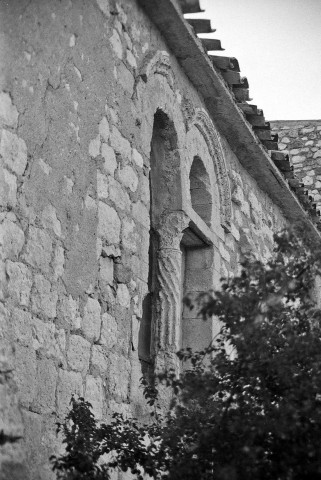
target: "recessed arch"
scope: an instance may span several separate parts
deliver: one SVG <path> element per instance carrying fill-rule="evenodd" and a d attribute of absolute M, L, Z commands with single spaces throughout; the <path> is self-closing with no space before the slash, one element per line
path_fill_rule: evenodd
<path fill-rule="evenodd" d="M 208 173 L 201 158 L 197 156 L 195 156 L 190 170 L 189 179 L 190 192 L 192 208 L 202 219 L 208 226 L 211 226 L 212 212 L 212 199 L 210 178 Z"/>
<path fill-rule="evenodd" d="M 194 126 L 198 129 L 204 138 L 211 156 L 214 166 L 215 172 L 217 179 L 217 184 L 219 192 L 220 204 L 220 213 L 221 225 L 226 231 L 230 231 L 231 220 L 232 212 L 230 187 L 228 175 L 224 157 L 223 151 L 219 137 L 210 118 L 205 110 L 199 108 L 196 109 L 193 117 L 189 124 L 189 130 Z"/>

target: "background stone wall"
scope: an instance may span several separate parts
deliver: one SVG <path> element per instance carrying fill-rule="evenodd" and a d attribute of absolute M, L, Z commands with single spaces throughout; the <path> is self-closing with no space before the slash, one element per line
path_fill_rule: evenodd
<path fill-rule="evenodd" d="M 275 121 L 271 122 L 271 127 L 274 133 L 278 133 L 279 137 L 279 150 L 289 153 L 294 169 L 296 175 L 308 190 L 313 199 L 317 203 L 318 210 L 321 205 L 321 120 L 295 120 L 291 121 Z"/>
<path fill-rule="evenodd" d="M 188 152 L 184 146 L 187 114 L 191 110 L 204 107 L 203 102 L 171 56 L 158 72 L 152 72 L 153 82 L 148 95 L 146 79 L 138 75 L 147 58 L 156 51 L 166 52 L 166 42 L 133 0 L 120 2 L 75 0 L 15 0 L 0 3 L 2 39 L 0 53 L 1 74 L 0 79 L 0 184 L 1 311 L 2 371 L 0 397 L 5 432 L 23 436 L 23 442 L 2 448 L 2 478 L 40 480 L 54 479 L 48 462 L 49 456 L 61 450 L 60 439 L 56 437 L 55 422 L 66 414 L 72 392 L 83 395 L 91 402 L 97 419 L 106 419 L 112 410 L 143 416 L 146 410 L 139 384 L 141 370 L 137 348 L 143 300 L 147 292 L 150 209 L 149 175 L 150 167 L 150 146 L 155 108 L 161 108 L 173 119 L 179 139 L 182 172 L 186 167 Z M 217 287 L 220 277 L 236 272 L 241 254 L 250 250 L 258 257 L 265 258 L 271 253 L 273 233 L 286 224 L 279 209 L 241 166 L 224 138 L 220 136 L 229 178 L 232 214 L 230 232 L 220 226 L 220 205 L 214 205 L 216 218 L 212 234 L 214 255 L 213 284 Z M 188 185 L 183 184 L 185 198 L 189 198 Z M 138 102 L 138 83 L 144 102 Z M 168 75 L 169 68 L 172 72 L 172 84 Z"/>

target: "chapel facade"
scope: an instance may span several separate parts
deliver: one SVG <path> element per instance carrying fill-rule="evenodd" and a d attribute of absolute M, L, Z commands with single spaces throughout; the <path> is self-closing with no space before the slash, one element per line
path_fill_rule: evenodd
<path fill-rule="evenodd" d="M 184 18 L 184 14 L 201 11 L 197 0 L 16 0 L 1 3 L 0 150 L 0 250 L 1 371 L 0 396 L 1 428 L 6 435 L 22 437 L 19 441 L 1 446 L 1 479 L 53 480 L 48 458 L 61 450 L 61 439 L 56 436 L 56 422 L 64 418 L 72 394 L 79 394 L 92 403 L 96 418 L 102 420 L 115 411 L 144 418 L 147 411 L 139 381 L 142 375 L 168 367 L 180 368 L 174 353 L 181 347 L 201 348 L 208 344 L 218 326 L 215 322 L 201 322 L 194 311 L 183 308 L 182 298 L 219 287 L 220 278 L 237 273 L 242 255 L 251 252 L 257 259 L 267 259 L 272 253 L 273 234 L 292 222 L 301 220 L 312 235 L 318 237 L 318 215 L 293 169 L 289 155 L 278 148 L 278 136 L 257 107 L 249 103 L 248 80 L 240 75 L 237 59 L 222 56 L 220 40 L 198 38 L 198 34 L 211 31 L 210 21 Z"/>

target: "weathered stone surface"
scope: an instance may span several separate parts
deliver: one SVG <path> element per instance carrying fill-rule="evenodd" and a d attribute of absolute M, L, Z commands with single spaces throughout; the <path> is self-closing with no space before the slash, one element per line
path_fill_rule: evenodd
<path fill-rule="evenodd" d="M 54 252 L 54 255 L 52 263 L 54 278 L 56 280 L 63 275 L 64 269 L 64 250 L 60 245 L 56 245 Z"/>
<path fill-rule="evenodd" d="M 14 260 L 17 258 L 22 249 L 25 239 L 23 231 L 19 228 L 17 224 L 7 219 L 5 219 L 0 225 L 0 250 L 3 258 Z"/>
<path fill-rule="evenodd" d="M 53 361 L 48 359 L 39 359 L 37 362 L 37 370 L 35 392 L 35 398 L 33 404 L 33 411 L 40 413 L 46 413 L 46 414 L 55 412 L 55 397 L 56 387 L 58 375 L 56 367 Z"/>
<path fill-rule="evenodd" d="M 99 124 L 99 133 L 101 137 L 104 142 L 108 142 L 109 138 L 109 126 L 108 121 L 106 117 L 103 117 L 103 118 Z"/>
<path fill-rule="evenodd" d="M 118 174 L 120 181 L 124 186 L 128 188 L 134 193 L 137 189 L 138 182 L 138 178 L 133 168 L 128 165 L 121 169 L 119 170 Z"/>
<path fill-rule="evenodd" d="M 13 105 L 10 97 L 8 93 L 4 92 L 0 92 L 0 128 L 3 126 L 15 127 L 17 126 L 18 116 L 18 112 L 16 106 Z"/>
<path fill-rule="evenodd" d="M 45 277 L 41 275 L 35 275 L 34 280 L 34 290 L 32 298 L 32 311 L 35 313 L 45 317 L 52 318 L 56 317 L 56 306 L 58 298 L 58 294 L 53 290 L 49 281 L 45 279 Z"/>
<path fill-rule="evenodd" d="M 91 346 L 89 342 L 82 337 L 78 335 L 71 335 L 69 339 L 69 346 L 67 350 L 67 357 L 68 363 L 71 369 L 82 373 L 86 373 L 89 367 L 90 351 Z"/>
<path fill-rule="evenodd" d="M 43 321 L 35 317 L 32 317 L 31 324 L 33 339 L 32 344 L 33 348 L 36 352 L 38 358 L 50 358 L 59 362 L 65 364 L 64 356 L 61 350 L 59 345 L 57 333 L 56 328 L 54 323 L 48 322 Z"/>
<path fill-rule="evenodd" d="M 114 175 L 115 170 L 117 167 L 117 163 L 115 154 L 113 148 L 112 148 L 108 145 L 104 143 L 103 142 L 101 149 L 101 154 L 104 159 L 104 163 L 103 166 L 104 170 L 107 174 Z"/>
<path fill-rule="evenodd" d="M 90 369 L 93 376 L 97 376 L 101 375 L 104 378 L 107 374 L 108 366 L 108 362 L 107 355 L 108 351 L 105 346 L 97 345 L 93 345 L 92 350 L 91 362 L 91 366 Z"/>
<path fill-rule="evenodd" d="M 0 154 L 4 162 L 9 168 L 11 170 L 18 175 L 22 175 L 25 170 L 27 162 L 27 148 L 24 140 L 20 138 L 16 135 L 7 130 L 2 130 L 0 144 Z"/>
<path fill-rule="evenodd" d="M 316 120 L 312 121 L 302 121 L 302 125 L 296 126 L 296 136 L 290 136 L 287 140 L 288 147 L 296 176 L 300 179 L 309 190 L 309 195 L 312 195 L 313 201 L 317 203 L 317 209 L 319 209 L 321 205 L 320 201 L 321 189 L 317 183 L 315 177 L 315 171 L 319 166 L 321 155 L 319 140 L 317 134 L 320 121 Z M 284 133 L 281 129 L 284 122 L 272 122 L 273 129 L 278 132 L 281 142 L 285 142 L 286 137 L 283 137 Z M 284 131 L 286 135 L 287 129 L 291 129 L 291 123 L 298 123 L 296 122 L 288 122 L 289 124 Z"/>
<path fill-rule="evenodd" d="M 95 158 L 99 155 L 100 151 L 101 142 L 100 141 L 100 136 L 99 134 L 96 138 L 90 141 L 88 149 L 88 152 L 91 157 Z"/>
<path fill-rule="evenodd" d="M 99 202 L 98 209 L 98 235 L 105 240 L 110 244 L 119 243 L 120 233 L 120 220 L 116 210 L 102 202 Z"/>
<path fill-rule="evenodd" d="M 36 357 L 36 353 L 31 347 L 27 347 L 17 344 L 15 351 L 15 366 L 16 380 L 18 388 L 20 401 L 23 405 L 28 406 L 34 400 L 35 394 L 35 388 L 37 372 Z"/>
<path fill-rule="evenodd" d="M 79 302 L 70 295 L 67 297 L 63 297 L 60 301 L 58 305 L 58 309 L 59 313 L 62 318 L 71 329 L 72 330 L 81 329 L 81 320 L 79 310 Z"/>
<path fill-rule="evenodd" d="M 227 275 L 235 273 L 241 250 L 249 246 L 257 258 L 265 258 L 270 249 L 273 232 L 286 225 L 281 210 L 272 201 L 271 188 L 261 181 L 269 171 L 270 165 L 243 117 L 225 118 L 234 107 L 220 79 L 216 85 L 221 104 L 219 117 L 214 109 L 208 114 L 204 105 L 209 103 L 203 89 L 214 92 L 215 71 L 208 77 L 212 83 L 198 82 L 199 93 L 181 70 L 189 61 L 177 62 L 162 35 L 133 2 L 94 1 L 89 5 L 85 2 L 55 2 L 30 0 L 24 11 L 23 22 L 18 21 L 20 13 L 9 4 L 4 10 L 4 44 L 12 45 L 4 57 L 3 76 L 6 80 L 6 93 L 0 97 L 0 121 L 7 128 L 0 144 L 0 221 L 6 233 L 0 237 L 0 250 L 8 271 L 0 263 L 0 280 L 6 289 L 0 301 L 0 330 L 8 336 L 7 349 L 12 345 L 21 348 L 21 387 L 26 408 L 25 415 L 28 472 L 20 480 L 53 480 L 48 461 L 62 439 L 56 439 L 54 421 L 66 413 L 72 393 L 84 395 L 93 403 L 95 414 L 104 421 L 114 410 L 127 414 L 145 409 L 139 385 L 141 368 L 137 354 L 140 322 L 145 312 L 149 273 L 157 265 L 163 268 L 162 289 L 174 312 L 175 335 L 170 332 L 169 309 L 163 309 L 159 322 L 164 349 L 174 349 L 175 341 L 179 338 L 181 286 L 198 282 L 195 288 L 211 288 L 222 272 Z M 297 140 L 296 134 L 310 125 L 284 129 L 283 150 L 294 149 L 312 165 L 316 175 L 302 175 L 313 179 L 311 186 L 317 196 L 321 159 L 313 159 L 313 154 L 320 150 L 318 129 Z M 213 215 L 207 227 L 192 207 L 190 195 L 191 165 L 196 156 L 202 159 Z M 195 258 L 182 273 L 180 245 L 182 232 L 189 225 L 209 246 L 198 245 L 197 258 L 202 267 L 198 269 Z M 174 212 L 193 217 L 178 225 L 170 225 L 165 234 L 158 224 Z M 229 229 L 223 217 L 225 208 L 231 210 Z M 285 187 L 278 187 L 290 202 L 291 195 Z M 150 244 L 155 246 L 155 259 L 149 255 Z M 5 359 L 0 345 L 1 361 L 10 363 L 10 355 Z M 3 303 L 9 313 L 1 315 Z M 1 410 L 3 389 L 0 381 Z M 255 179 L 244 169 L 248 166 Z M 234 199 L 230 203 L 230 185 Z M 158 241 L 164 250 L 160 255 Z M 22 44 L 26 52 L 18 52 Z"/>
<path fill-rule="evenodd" d="M 99 271 L 100 281 L 102 285 L 109 284 L 107 285 L 111 285 L 113 284 L 114 276 L 114 263 L 112 258 L 108 258 L 108 257 L 105 258 L 101 257 L 99 261 Z"/>
<path fill-rule="evenodd" d="M 81 396 L 83 395 L 83 384 L 81 375 L 79 372 L 67 371 L 59 368 L 58 374 L 57 397 L 58 416 L 64 417 L 70 408 L 70 401 L 73 394 Z"/>
<path fill-rule="evenodd" d="M 6 169 L 0 166 L 0 205 L 4 207 L 15 207 L 17 200 L 17 180 L 15 176 Z"/>
<path fill-rule="evenodd" d="M 126 252 L 129 252 L 136 253 L 139 242 L 139 236 L 136 229 L 136 225 L 134 221 L 131 219 L 124 218 L 122 225 L 122 232 L 121 239 L 122 245 Z"/>
<path fill-rule="evenodd" d="M 7 261 L 6 266 L 6 271 L 9 278 L 8 285 L 7 284 L 8 293 L 12 301 L 22 306 L 28 306 L 29 300 L 32 284 L 32 275 L 30 271 L 27 266 L 19 262 L 15 262 Z"/>
<path fill-rule="evenodd" d="M 128 395 L 129 381 L 130 363 L 128 359 L 127 359 L 121 355 L 117 355 L 111 352 L 109 356 L 110 363 L 109 370 L 109 374 L 108 379 L 107 388 L 110 394 L 117 400 L 123 401 L 126 400 Z"/>
<path fill-rule="evenodd" d="M 110 178 L 108 182 L 109 188 L 109 196 L 110 200 L 114 203 L 115 207 L 118 209 L 124 210 L 128 212 L 130 211 L 130 200 L 129 196 L 125 190 L 118 181 L 113 179 L 114 178 Z"/>
<path fill-rule="evenodd" d="M 99 344 L 106 346 L 107 350 L 112 349 L 116 345 L 118 336 L 118 328 L 117 323 L 114 317 L 108 313 L 104 313 L 102 316 L 101 334 L 99 340 Z"/>
<path fill-rule="evenodd" d="M 85 400 L 90 402 L 92 406 L 92 410 L 97 420 L 101 420 L 103 415 L 104 393 L 103 383 L 101 378 L 96 378 L 90 375 L 88 375 L 86 379 L 85 392 Z"/>
<path fill-rule="evenodd" d="M 83 320 L 82 318 L 81 326 L 83 333 L 86 339 L 90 341 L 97 341 L 100 335 L 101 321 L 101 307 L 98 300 L 89 297 L 84 308 Z"/>
<path fill-rule="evenodd" d="M 10 321 L 10 336 L 12 336 L 13 341 L 18 343 L 26 347 L 32 346 L 32 318 L 30 313 L 26 311 L 22 310 L 18 308 L 14 308 L 12 314 Z"/>
<path fill-rule="evenodd" d="M 118 32 L 114 28 L 112 36 L 110 38 L 110 42 L 113 48 L 113 50 L 116 56 L 120 59 L 122 59 L 123 54 L 122 47 L 122 43 Z"/>
<path fill-rule="evenodd" d="M 26 262 L 34 267 L 39 268 L 42 272 L 47 273 L 49 270 L 49 266 L 51 258 L 52 252 L 52 242 L 50 237 L 44 230 L 31 226 L 29 230 L 27 241 L 26 249 L 25 253 L 23 257 Z"/>
<path fill-rule="evenodd" d="M 57 217 L 57 213 L 55 208 L 51 205 L 47 205 L 43 211 L 42 216 L 42 222 L 45 228 L 48 228 L 53 230 L 55 234 L 59 237 L 61 236 L 61 223 L 60 221 Z"/>
<path fill-rule="evenodd" d="M 143 158 L 141 154 L 134 148 L 132 150 L 132 158 L 134 162 L 138 167 L 143 168 L 144 164 Z"/>
<path fill-rule="evenodd" d="M 111 145 L 114 149 L 118 153 L 125 158 L 130 159 L 131 157 L 131 147 L 129 141 L 124 137 L 122 135 L 118 129 L 116 128 L 118 127 L 113 126 L 110 135 L 110 139 Z"/>
<path fill-rule="evenodd" d="M 119 283 L 117 287 L 117 300 L 119 304 L 123 307 L 128 308 L 130 305 L 130 294 L 126 285 L 122 283 Z"/>
<path fill-rule="evenodd" d="M 109 195 L 108 192 L 108 180 L 107 176 L 98 172 L 97 175 L 97 195 L 99 199 L 107 199 Z"/>

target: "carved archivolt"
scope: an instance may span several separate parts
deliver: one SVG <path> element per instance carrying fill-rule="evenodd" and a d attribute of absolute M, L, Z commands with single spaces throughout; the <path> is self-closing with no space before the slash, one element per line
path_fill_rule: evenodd
<path fill-rule="evenodd" d="M 220 140 L 211 120 L 205 110 L 201 109 L 196 109 L 193 117 L 189 124 L 189 128 L 195 126 L 201 133 L 205 140 L 213 161 L 215 172 L 217 177 L 220 202 L 220 209 L 221 223 L 224 229 L 229 231 L 231 222 L 231 215 L 232 211 L 231 206 L 231 195 L 228 175 L 223 152 Z"/>
<path fill-rule="evenodd" d="M 144 59 L 139 72 L 139 77 L 146 83 L 151 74 L 159 74 L 165 77 L 169 85 L 173 90 L 174 86 L 174 76 L 172 72 L 168 53 L 165 51 L 153 50 L 148 53 Z"/>

